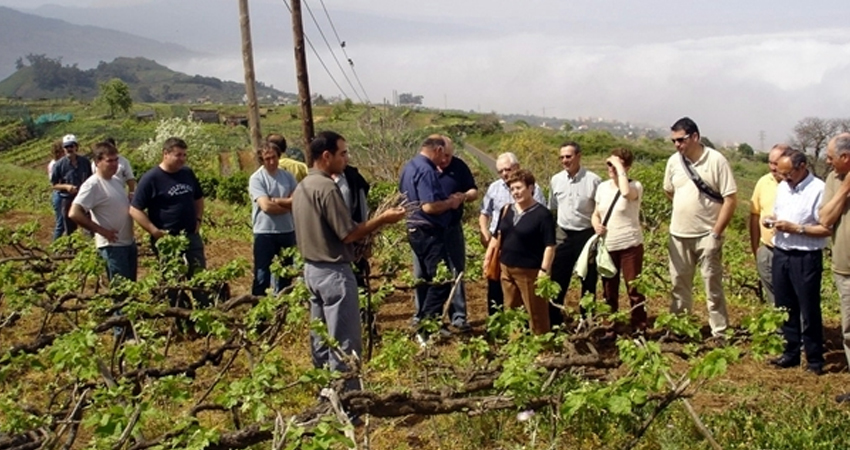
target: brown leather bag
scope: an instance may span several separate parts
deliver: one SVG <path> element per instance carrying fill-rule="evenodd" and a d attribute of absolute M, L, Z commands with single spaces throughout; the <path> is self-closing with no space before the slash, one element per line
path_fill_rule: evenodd
<path fill-rule="evenodd" d="M 499 231 L 499 225 L 510 204 L 507 204 L 502 208 L 496 228 L 498 235 L 496 239 L 496 250 L 491 255 L 491 257 L 488 261 L 487 259 L 484 274 L 487 280 L 496 281 L 500 280 L 501 272 L 500 264 L 501 240 L 502 235 Z"/>

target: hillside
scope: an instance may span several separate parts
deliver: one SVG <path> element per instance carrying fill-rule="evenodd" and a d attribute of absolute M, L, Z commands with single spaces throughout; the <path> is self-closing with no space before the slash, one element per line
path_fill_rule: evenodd
<path fill-rule="evenodd" d="M 29 54 L 44 54 L 52 58 L 63 57 L 64 61 L 78 64 L 83 68 L 95 67 L 101 61 L 107 61 L 122 56 L 134 57 L 142 56 L 166 63 L 204 55 L 180 45 L 163 42 L 105 28 L 114 25 L 110 22 L 102 22 L 102 26 L 79 26 L 64 21 L 21 12 L 10 8 L 0 6 L 0 78 L 5 78 L 16 71 L 15 61 Z M 120 24 L 114 24 L 115 28 L 120 28 Z"/>
<path fill-rule="evenodd" d="M 95 69 L 81 70 L 76 65 L 63 65 L 61 60 L 39 55 L 28 55 L 22 67 L 0 83 L 0 97 L 31 99 L 55 99 L 71 97 L 86 100 L 97 97 L 99 83 L 118 77 L 129 85 L 134 102 L 187 103 L 239 103 L 245 92 L 244 84 L 198 75 L 192 76 L 174 71 L 152 60 L 140 57 L 134 58 L 120 57 L 109 63 L 101 62 Z M 294 98 L 294 94 L 288 94 L 268 87 L 258 82 L 258 97 L 269 99 L 283 99 Z"/>

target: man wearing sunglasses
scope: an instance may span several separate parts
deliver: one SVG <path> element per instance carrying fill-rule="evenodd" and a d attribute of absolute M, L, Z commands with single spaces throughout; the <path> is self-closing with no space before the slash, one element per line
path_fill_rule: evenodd
<path fill-rule="evenodd" d="M 556 301 L 558 305 L 562 305 L 568 289 L 575 265 L 586 243 L 595 233 L 591 218 L 596 206 L 595 200 L 596 190 L 601 182 L 601 177 L 581 166 L 581 146 L 575 142 L 566 142 L 559 149 L 559 160 L 564 170 L 552 176 L 549 201 L 549 209 L 555 213 L 557 223 L 555 256 L 551 270 L 551 279 L 559 284 L 561 288 Z M 582 281 L 582 296 L 589 294 L 595 297 L 598 276 L 595 265 L 590 265 L 586 275 Z M 563 311 L 549 303 L 549 316 L 552 327 L 563 324 Z"/>
<path fill-rule="evenodd" d="M 62 144 L 66 154 L 54 166 L 51 176 L 51 183 L 54 190 L 59 192 L 61 203 L 61 211 L 64 224 L 64 233 L 70 235 L 77 227 L 76 223 L 69 219 L 68 214 L 72 203 L 84 181 L 92 175 L 91 164 L 87 158 L 78 155 L 79 145 L 74 134 L 68 134 L 63 137 Z M 54 240 L 61 236 L 54 235 Z"/>
<path fill-rule="evenodd" d="M 671 216 L 669 248 L 669 269 L 673 286 L 672 291 L 671 312 L 678 313 L 689 311 L 693 308 L 693 280 L 696 268 L 700 268 L 706 291 L 709 322 L 713 336 L 722 337 L 727 327 L 728 317 L 722 281 L 722 252 L 723 234 L 733 215 L 737 201 L 737 186 L 729 163 L 721 153 L 700 143 L 701 136 L 697 124 L 687 116 L 673 124 L 671 138 L 677 152 L 670 157 L 666 165 L 663 188 L 668 197 L 672 199 L 673 207 Z"/>

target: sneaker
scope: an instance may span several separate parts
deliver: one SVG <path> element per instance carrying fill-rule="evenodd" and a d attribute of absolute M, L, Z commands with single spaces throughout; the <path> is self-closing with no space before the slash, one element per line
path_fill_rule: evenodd
<path fill-rule="evenodd" d="M 414 340 L 420 348 L 426 348 L 428 345 L 428 337 L 423 333 L 416 333 L 414 337 Z"/>
<path fill-rule="evenodd" d="M 447 326 L 443 325 L 439 330 L 437 334 L 437 337 L 441 339 L 446 339 L 451 337 L 452 335 L 451 331 L 449 330 Z"/>

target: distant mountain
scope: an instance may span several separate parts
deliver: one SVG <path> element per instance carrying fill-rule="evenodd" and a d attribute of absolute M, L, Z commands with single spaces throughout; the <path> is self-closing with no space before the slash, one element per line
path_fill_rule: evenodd
<path fill-rule="evenodd" d="M 59 60 L 40 55 L 29 55 L 17 72 L 0 82 L 0 97 L 31 99 L 50 98 L 65 98 L 92 99 L 98 95 L 99 83 L 118 77 L 129 85 L 134 102 L 216 103 L 239 103 L 245 93 L 244 84 L 196 75 L 192 76 L 174 71 L 149 59 L 120 57 L 109 63 L 102 62 L 92 69 L 82 70 L 74 65 L 64 65 Z M 257 90 L 258 97 L 270 100 L 293 100 L 295 95 L 282 92 L 258 83 Z"/>
<path fill-rule="evenodd" d="M 176 44 L 166 43 L 100 27 L 74 25 L 61 20 L 50 19 L 0 6 L 0 79 L 7 77 L 16 71 L 15 62 L 29 54 L 45 55 L 51 58 L 61 57 L 63 61 L 77 64 L 84 69 L 96 66 L 100 61 L 108 61 L 118 57 L 144 57 L 166 63 L 204 55 Z M 103 22 L 103 26 L 113 26 L 112 22 Z"/>

